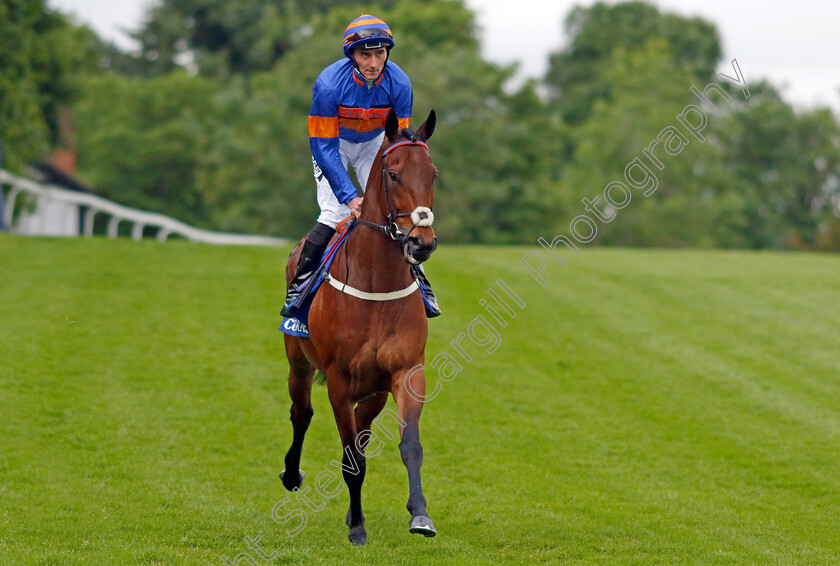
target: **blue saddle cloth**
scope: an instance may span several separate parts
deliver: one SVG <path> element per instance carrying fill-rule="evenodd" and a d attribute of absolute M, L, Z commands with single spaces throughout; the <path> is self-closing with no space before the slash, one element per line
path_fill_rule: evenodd
<path fill-rule="evenodd" d="M 296 316 L 292 317 L 284 317 L 283 323 L 279 329 L 286 334 L 301 337 L 309 337 L 308 324 L 308 317 L 312 301 L 317 291 L 323 282 L 335 257 L 335 252 L 346 242 L 347 238 L 356 226 L 354 221 L 347 229 L 340 234 L 339 238 L 328 247 L 322 257 L 320 267 L 310 276 L 316 279 L 311 285 L 308 293 L 299 307 L 292 307 L 288 309 Z"/>

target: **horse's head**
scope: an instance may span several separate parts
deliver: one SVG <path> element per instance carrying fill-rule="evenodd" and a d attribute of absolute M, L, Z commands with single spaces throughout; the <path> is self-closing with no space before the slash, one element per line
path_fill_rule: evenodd
<path fill-rule="evenodd" d="M 433 209 L 434 183 L 438 173 L 425 142 L 432 136 L 437 118 L 433 109 L 418 130 L 399 129 L 398 118 L 392 109 L 386 121 L 384 150 L 382 156 L 381 187 L 385 197 L 379 199 L 380 208 L 393 229 L 392 236 L 401 240 L 404 259 L 411 264 L 418 264 L 428 259 L 437 247 L 437 240 L 432 225 L 434 220 Z"/>

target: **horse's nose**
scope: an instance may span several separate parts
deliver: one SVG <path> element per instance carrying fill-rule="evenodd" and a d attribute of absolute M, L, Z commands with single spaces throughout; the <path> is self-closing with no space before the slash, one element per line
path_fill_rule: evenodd
<path fill-rule="evenodd" d="M 422 262 L 427 260 L 436 249 L 438 245 L 437 238 L 435 237 L 430 241 L 426 241 L 419 237 L 408 237 L 406 244 L 408 255 L 417 262 Z"/>

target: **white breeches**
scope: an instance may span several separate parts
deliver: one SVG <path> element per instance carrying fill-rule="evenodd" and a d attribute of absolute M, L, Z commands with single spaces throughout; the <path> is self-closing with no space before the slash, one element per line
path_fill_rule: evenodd
<path fill-rule="evenodd" d="M 363 192 L 366 187 L 371 168 L 384 138 L 384 133 L 371 141 L 362 143 L 354 143 L 339 139 L 339 150 L 343 165 L 347 170 L 348 164 L 352 166 Z M 317 185 L 317 199 L 321 212 L 317 221 L 334 228 L 339 222 L 351 214 L 349 207 L 339 202 L 332 190 L 329 183 L 313 158 L 314 174 Z"/>

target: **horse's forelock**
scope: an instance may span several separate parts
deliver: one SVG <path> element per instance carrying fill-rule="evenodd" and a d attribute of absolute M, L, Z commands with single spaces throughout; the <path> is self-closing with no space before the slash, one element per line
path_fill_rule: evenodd
<path fill-rule="evenodd" d="M 405 128 L 399 131 L 399 135 L 407 140 L 414 141 L 418 139 L 417 131 L 410 128 Z"/>

